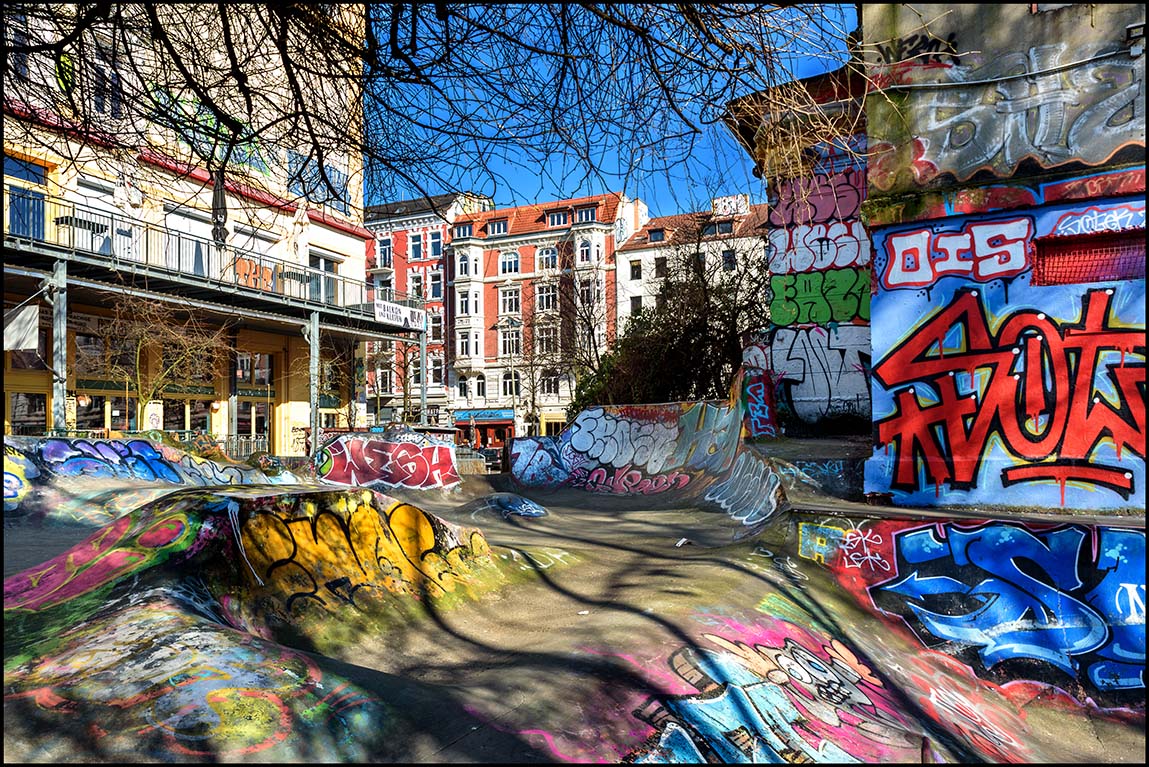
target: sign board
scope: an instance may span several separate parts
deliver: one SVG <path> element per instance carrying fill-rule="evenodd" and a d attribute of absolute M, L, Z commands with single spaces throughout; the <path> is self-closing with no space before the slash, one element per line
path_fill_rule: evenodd
<path fill-rule="evenodd" d="M 383 300 L 376 298 L 374 302 L 374 313 L 376 321 L 410 330 L 426 330 L 427 324 L 427 316 L 426 311 Z"/>
<path fill-rule="evenodd" d="M 34 351 L 38 349 L 38 323 L 39 309 L 37 304 L 31 304 L 5 313 L 4 322 L 4 351 Z"/>
<path fill-rule="evenodd" d="M 454 411 L 454 419 L 456 423 L 466 423 L 472 420 L 476 422 L 505 421 L 509 421 L 514 419 L 514 411 L 510 408 L 503 409 L 462 409 Z"/>

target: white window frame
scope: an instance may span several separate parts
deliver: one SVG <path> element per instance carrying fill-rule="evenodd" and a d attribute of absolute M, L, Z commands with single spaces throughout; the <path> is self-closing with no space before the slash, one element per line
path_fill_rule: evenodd
<path fill-rule="evenodd" d="M 584 239 L 579 242 L 577 253 L 579 263 L 591 263 L 592 246 L 590 240 Z"/>
<path fill-rule="evenodd" d="M 458 353 L 461 358 L 469 358 L 471 354 L 470 334 L 465 331 L 458 335 Z"/>
<path fill-rule="evenodd" d="M 508 223 L 507 219 L 500 219 L 489 221 L 487 225 L 487 232 L 488 236 L 499 235 L 504 235 L 507 233 Z"/>
<path fill-rule="evenodd" d="M 559 396 L 561 389 L 561 382 L 559 374 L 553 371 L 545 371 L 540 378 L 540 393 L 544 396 Z"/>
<path fill-rule="evenodd" d="M 458 274 L 461 276 L 469 276 L 470 272 L 470 261 L 469 257 L 466 253 L 462 253 L 459 255 L 458 266 Z"/>
<path fill-rule="evenodd" d="M 469 291 L 464 290 L 457 292 L 457 297 L 458 315 L 461 317 L 470 315 L 470 295 Z"/>
<path fill-rule="evenodd" d="M 502 396 L 507 397 L 517 397 L 521 396 L 521 377 L 518 371 L 505 371 L 502 377 Z"/>
<path fill-rule="evenodd" d="M 429 233 L 429 257 L 436 260 L 442 256 L 442 233 L 438 231 L 433 231 Z"/>
<path fill-rule="evenodd" d="M 442 272 L 438 270 L 434 270 L 429 273 L 429 285 L 428 283 L 429 292 L 428 296 L 430 300 L 441 300 L 443 295 L 443 281 Z"/>
<path fill-rule="evenodd" d="M 454 238 L 461 239 L 468 238 L 473 235 L 473 226 L 471 222 L 461 224 L 457 224 L 454 228 L 453 234 Z"/>
<path fill-rule="evenodd" d="M 500 274 L 515 274 L 519 273 L 520 263 L 520 257 L 517 250 L 508 250 L 500 252 Z M 507 267 L 513 266 L 512 269 Z"/>
<path fill-rule="evenodd" d="M 556 285 L 552 283 L 540 283 L 536 285 L 536 311 L 543 312 L 556 310 L 558 306 L 558 290 Z"/>
<path fill-rule="evenodd" d="M 538 270 L 558 269 L 558 256 L 557 249 L 550 247 L 540 248 L 537 254 Z"/>
<path fill-rule="evenodd" d="M 480 373 L 475 376 L 475 397 L 485 399 L 486 395 L 486 381 L 485 374 Z"/>
<path fill-rule="evenodd" d="M 521 310 L 521 287 L 505 287 L 499 289 L 499 315 L 507 314 L 518 315 Z"/>
<path fill-rule="evenodd" d="M 422 260 L 424 256 L 423 253 L 423 235 L 420 233 L 410 235 L 408 245 L 408 252 L 409 260 L 414 261 Z"/>
<path fill-rule="evenodd" d="M 597 207 L 584 207 L 577 210 L 577 222 L 582 223 L 589 222 L 593 222 L 597 220 Z"/>
<path fill-rule="evenodd" d="M 500 357 L 521 355 L 521 329 L 517 328 L 504 328 L 500 330 L 499 338 L 500 340 Z"/>
<path fill-rule="evenodd" d="M 550 354 L 556 354 L 558 351 L 558 329 L 552 325 L 541 325 L 536 327 L 536 352 L 541 355 Z"/>
<path fill-rule="evenodd" d="M 548 226 L 552 227 L 567 226 L 569 223 L 569 214 L 565 211 L 558 211 L 549 213 L 547 218 Z"/>

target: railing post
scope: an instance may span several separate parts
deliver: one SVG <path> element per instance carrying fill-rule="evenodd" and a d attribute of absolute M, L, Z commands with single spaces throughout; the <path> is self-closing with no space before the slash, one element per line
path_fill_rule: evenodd
<path fill-rule="evenodd" d="M 54 266 L 49 293 L 53 308 L 52 365 L 52 429 L 66 429 L 67 340 L 67 302 L 66 298 L 67 264 L 65 260 L 57 260 Z"/>

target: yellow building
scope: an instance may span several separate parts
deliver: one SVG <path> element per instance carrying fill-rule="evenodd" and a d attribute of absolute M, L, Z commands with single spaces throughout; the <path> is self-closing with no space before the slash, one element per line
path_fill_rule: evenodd
<path fill-rule="evenodd" d="M 264 450 L 276 455 L 303 455 L 308 429 L 364 426 L 362 348 L 365 340 L 426 338 L 422 301 L 390 292 L 379 302 L 366 267 L 375 239 L 363 225 L 363 164 L 355 134 L 362 124 L 353 59 L 342 63 L 343 86 L 306 82 L 308 108 L 344 133 L 296 141 L 283 73 L 264 49 L 270 41 L 253 34 L 247 48 L 233 43 L 257 101 L 224 114 L 245 114 L 248 133 L 220 118 L 214 109 L 236 105 L 225 81 L 198 95 L 174 71 L 155 39 L 134 32 L 145 19 L 114 19 L 88 27 L 77 40 L 52 50 L 66 36 L 69 5 L 24 6 L 4 13 L 9 55 L 4 84 L 4 166 L 5 434 L 104 434 L 155 429 L 211 432 L 236 457 Z M 211 83 L 211 65 L 227 72 L 219 6 L 152 5 L 195 78 Z M 159 321 L 178 328 L 190 321 L 225 331 L 227 350 L 220 365 L 206 365 L 208 355 L 170 370 L 161 344 L 147 343 L 138 359 L 128 359 L 132 339 L 120 331 Z M 360 5 L 316 6 L 314 12 L 342 15 L 328 20 L 342 35 L 363 34 Z M 235 37 L 259 6 L 228 6 L 228 28 Z M 121 13 L 147 14 L 142 6 L 121 6 Z"/>

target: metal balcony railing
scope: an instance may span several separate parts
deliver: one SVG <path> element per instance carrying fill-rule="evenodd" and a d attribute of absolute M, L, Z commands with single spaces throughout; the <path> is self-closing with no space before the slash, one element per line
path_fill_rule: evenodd
<path fill-rule="evenodd" d="M 4 184 L 4 237 L 57 246 L 114 269 L 175 278 L 189 284 L 232 291 L 239 287 L 293 302 L 337 308 L 351 314 L 374 317 L 374 305 L 367 299 L 368 282 L 227 245 L 219 246 L 213 241 L 109 211 L 97 209 L 33 189 Z M 425 308 L 422 299 L 387 289 L 380 299 L 419 309 Z"/>

